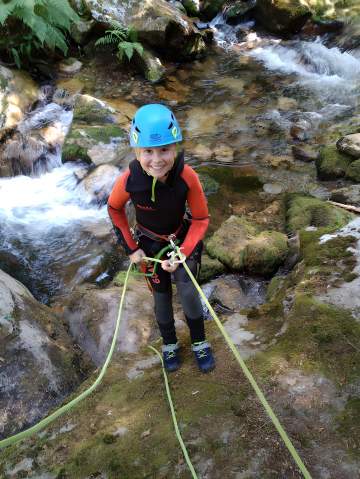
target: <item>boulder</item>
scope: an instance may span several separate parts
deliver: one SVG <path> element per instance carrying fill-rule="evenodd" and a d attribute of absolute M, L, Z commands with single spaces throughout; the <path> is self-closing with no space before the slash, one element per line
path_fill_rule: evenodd
<path fill-rule="evenodd" d="M 202 19 L 207 20 L 212 20 L 218 13 L 222 11 L 222 9 L 226 2 L 226 0 L 204 0 L 200 2 L 200 14 Z"/>
<path fill-rule="evenodd" d="M 89 172 L 79 183 L 78 188 L 83 188 L 87 195 L 91 196 L 91 202 L 100 206 L 105 205 L 116 180 L 119 175 L 119 169 L 113 165 L 105 164 L 97 167 Z"/>
<path fill-rule="evenodd" d="M 98 165 L 105 163 L 109 163 L 120 164 L 129 155 L 128 136 L 127 132 L 115 123 L 117 119 L 116 111 L 105 103 L 89 95 L 85 95 L 77 94 L 75 98 L 73 123 L 64 143 L 62 150 L 62 158 L 63 162 L 80 160 L 91 164 Z"/>
<path fill-rule="evenodd" d="M 357 133 L 353 134 L 347 135 L 339 139 L 336 144 L 337 147 L 340 152 L 347 154 L 359 160 L 360 156 L 360 133 Z"/>
<path fill-rule="evenodd" d="M 64 74 L 71 75 L 77 73 L 81 70 L 82 66 L 82 62 L 81 62 L 75 58 L 71 57 L 69 57 L 60 62 L 58 66 L 59 70 L 59 72 Z"/>
<path fill-rule="evenodd" d="M 292 194 L 287 196 L 287 229 L 290 233 L 294 233 L 299 230 L 309 227 L 323 227 L 332 230 L 340 228 L 349 222 L 354 216 L 353 214 L 332 205 L 315 197 L 295 194 Z"/>
<path fill-rule="evenodd" d="M 321 148 L 318 159 L 316 161 L 316 166 L 319 179 L 324 180 L 330 180 L 345 176 L 347 169 L 351 162 L 351 158 L 338 151 L 335 145 L 333 147 L 332 145 Z"/>
<path fill-rule="evenodd" d="M 300 0 L 258 0 L 254 11 L 255 13 L 255 17 L 264 28 L 274 33 L 295 33 L 301 30 L 307 19 L 311 16 L 311 12 L 307 6 Z"/>
<path fill-rule="evenodd" d="M 360 185 L 353 185 L 349 187 L 340 188 L 332 191 L 330 199 L 336 202 L 348 204 L 359 207 L 360 205 Z"/>
<path fill-rule="evenodd" d="M 245 250 L 245 254 L 244 258 L 245 268 L 248 272 L 265 276 L 269 276 L 274 274 L 287 257 L 288 249 L 287 236 L 281 232 L 273 231 L 263 231 L 249 242 Z"/>
<path fill-rule="evenodd" d="M 182 4 L 185 9 L 187 14 L 192 17 L 198 17 L 200 13 L 200 1 L 198 0 L 182 0 Z"/>
<path fill-rule="evenodd" d="M 11 129 L 16 127 L 19 122 L 23 119 L 25 114 L 32 104 L 38 99 L 39 93 L 39 89 L 28 73 L 17 70 L 11 70 L 1 65 L 0 66 L 0 129 Z"/>
<path fill-rule="evenodd" d="M 135 53 L 135 61 L 139 68 L 143 73 L 146 79 L 153 83 L 157 83 L 164 79 L 166 70 L 161 61 L 150 49 L 144 47 L 142 55 L 136 52 Z"/>
<path fill-rule="evenodd" d="M 70 339 L 63 323 L 50 309 L 36 301 L 27 288 L 7 274 L 0 270 L 0 330 L 1 370 L 0 385 L 1 389 L 0 400 L 0 438 L 4 438 L 22 430 L 38 421 L 57 405 L 78 386 L 83 377 L 81 367 L 88 369 L 90 363 L 86 364 Z"/>
<path fill-rule="evenodd" d="M 225 266 L 217 259 L 211 258 L 208 254 L 204 253 L 201 259 L 200 282 L 200 283 L 204 283 L 217 276 L 225 272 Z"/>
<path fill-rule="evenodd" d="M 138 41 L 147 45 L 157 50 L 164 51 L 169 55 L 177 59 L 182 58 L 189 58 L 204 54 L 206 47 L 203 38 L 203 33 L 199 31 L 193 22 L 174 5 L 164 0 L 154 0 L 150 2 L 135 2 L 132 0 L 126 0 L 120 3 L 116 0 L 107 0 L 100 2 L 93 0 L 83 0 L 92 18 L 101 25 L 105 25 L 110 28 L 110 21 L 116 21 L 126 28 L 133 27 L 138 33 Z"/>
<path fill-rule="evenodd" d="M 346 171 L 346 177 L 357 183 L 360 183 L 360 159 L 353 161 L 348 167 Z"/>
<path fill-rule="evenodd" d="M 206 249 L 211 256 L 216 258 L 233 270 L 245 270 L 251 274 L 259 274 L 267 276 L 275 272 L 279 266 L 285 259 L 288 251 L 286 235 L 275 231 L 267 231 L 259 232 L 258 229 L 242 217 L 238 217 L 233 215 L 225 221 L 209 240 L 206 244 Z"/>
<path fill-rule="evenodd" d="M 224 8 L 224 14 L 228 23 L 232 24 L 237 22 L 245 15 L 254 9 L 258 0 L 234 0 L 230 4 Z"/>

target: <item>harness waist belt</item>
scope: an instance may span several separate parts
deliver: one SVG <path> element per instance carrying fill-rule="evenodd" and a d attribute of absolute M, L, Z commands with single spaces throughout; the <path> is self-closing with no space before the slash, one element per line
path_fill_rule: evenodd
<path fill-rule="evenodd" d="M 137 223 L 135 228 L 142 234 L 147 237 L 153 240 L 163 242 L 169 242 L 171 238 L 172 239 L 175 239 L 179 233 L 180 233 L 184 226 L 184 224 L 182 224 L 177 228 L 175 232 L 168 235 L 162 235 L 152 231 L 138 223 Z"/>

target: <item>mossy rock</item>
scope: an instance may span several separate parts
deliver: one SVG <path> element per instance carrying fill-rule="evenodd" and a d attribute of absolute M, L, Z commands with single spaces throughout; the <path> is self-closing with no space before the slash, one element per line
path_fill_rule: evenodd
<path fill-rule="evenodd" d="M 255 10 L 255 18 L 268 30 L 275 33 L 295 33 L 299 31 L 311 15 L 309 8 L 300 0 L 258 0 Z"/>
<path fill-rule="evenodd" d="M 348 167 L 346 171 L 346 177 L 358 183 L 360 183 L 360 159 L 353 161 Z"/>
<path fill-rule="evenodd" d="M 91 160 L 87 153 L 87 149 L 76 144 L 70 143 L 69 144 L 68 142 L 64 144 L 62 151 L 62 161 L 64 162 L 81 160 L 87 163 L 91 163 Z"/>
<path fill-rule="evenodd" d="M 250 241 L 245 249 L 244 262 L 245 269 L 252 274 L 260 274 L 266 276 L 268 276 L 276 272 L 278 268 L 284 261 L 288 252 L 287 235 L 276 231 L 264 231 Z"/>
<path fill-rule="evenodd" d="M 219 259 L 222 263 L 235 270 L 240 270 L 244 268 L 244 264 L 245 248 L 250 240 L 256 236 L 257 232 L 256 228 L 249 223 L 246 219 L 233 215 L 229 218 L 228 218 L 206 243 L 206 248 L 211 257 Z"/>
<path fill-rule="evenodd" d="M 287 211 L 287 230 L 292 233 L 310 226 L 324 228 L 328 231 L 332 231 L 342 227 L 354 218 L 354 215 L 344 210 L 333 206 L 319 199 L 309 196 L 304 196 L 295 194 L 288 196 L 287 201 L 288 206 Z"/>
<path fill-rule="evenodd" d="M 189 16 L 193 16 L 195 17 L 199 15 L 199 2 L 194 0 L 182 0 L 182 4 L 184 7 L 186 11 Z"/>
<path fill-rule="evenodd" d="M 201 13 L 201 17 L 206 20 L 212 20 L 222 9 L 226 1 L 227 0 L 205 0 L 201 2 L 200 13 Z"/>
<path fill-rule="evenodd" d="M 323 147 L 320 151 L 318 159 L 316 161 L 316 166 L 319 179 L 324 180 L 330 180 L 335 179 L 340 177 L 344 177 L 350 164 L 353 159 L 338 151 L 335 145 Z"/>
<path fill-rule="evenodd" d="M 217 276 L 225 272 L 225 267 L 219 260 L 211 258 L 206 253 L 202 255 L 200 275 L 200 283 L 204 283 Z"/>
<path fill-rule="evenodd" d="M 280 276 L 274 276 L 268 285 L 266 293 L 266 297 L 267 301 L 271 301 L 275 296 L 281 289 L 284 283 L 284 277 Z"/>
<path fill-rule="evenodd" d="M 103 102 L 89 95 L 84 95 L 78 94 L 75 100 L 73 121 L 76 122 L 101 124 L 106 123 L 115 123 L 116 119 L 114 114 L 114 110 L 108 106 Z"/>

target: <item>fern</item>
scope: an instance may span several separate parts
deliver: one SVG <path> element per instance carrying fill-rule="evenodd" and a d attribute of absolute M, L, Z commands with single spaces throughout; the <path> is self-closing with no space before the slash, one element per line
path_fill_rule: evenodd
<path fill-rule="evenodd" d="M 141 43 L 137 42 L 137 34 L 136 30 L 131 27 L 128 29 L 124 28 L 119 22 L 112 20 L 110 22 L 112 29 L 106 30 L 104 36 L 100 38 L 96 41 L 95 46 L 113 45 L 117 45 L 117 57 L 121 62 L 126 57 L 130 62 L 135 50 L 141 57 L 144 51 L 143 47 Z"/>
<path fill-rule="evenodd" d="M 0 23 L 9 33 L 8 37 L 13 37 L 16 41 L 12 41 L 10 46 L 6 46 L 5 42 L 1 42 L 7 52 L 14 60 L 17 66 L 19 66 L 21 57 L 25 57 L 30 58 L 33 50 L 40 50 L 46 47 L 52 50 L 59 49 L 66 55 L 67 49 L 66 33 L 70 30 L 71 23 L 79 20 L 79 17 L 69 4 L 68 0 L 9 0 L 4 4 L 4 0 L 0 0 Z M 30 47 L 26 48 L 21 35 L 12 35 L 13 28 L 8 25 L 15 23 L 14 21 L 18 22 L 21 30 L 21 25 L 23 30 L 22 36 L 29 35 L 27 39 L 30 43 Z"/>

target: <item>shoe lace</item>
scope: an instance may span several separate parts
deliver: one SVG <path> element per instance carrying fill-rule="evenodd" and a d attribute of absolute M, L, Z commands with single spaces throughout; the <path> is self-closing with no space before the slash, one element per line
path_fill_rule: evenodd
<path fill-rule="evenodd" d="M 169 351 L 165 353 L 165 358 L 168 359 L 172 359 L 176 357 L 176 355 L 175 351 Z"/>
<path fill-rule="evenodd" d="M 206 358 L 208 354 L 206 350 L 205 349 L 201 349 L 197 351 L 197 355 L 199 359 L 201 359 Z"/>

